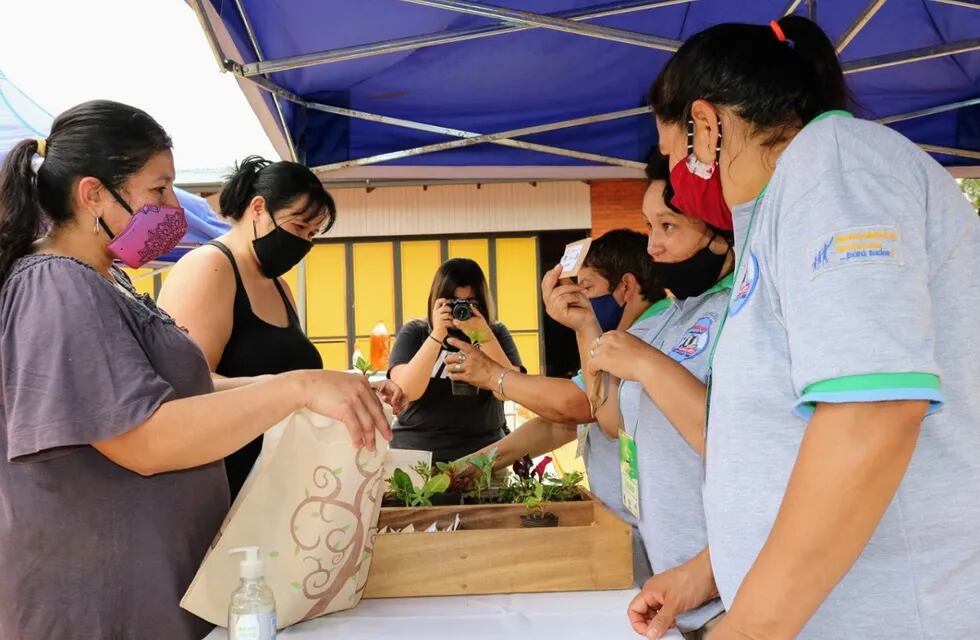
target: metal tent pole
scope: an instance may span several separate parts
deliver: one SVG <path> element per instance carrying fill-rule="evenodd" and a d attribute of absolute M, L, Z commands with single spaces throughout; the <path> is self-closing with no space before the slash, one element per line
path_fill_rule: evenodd
<path fill-rule="evenodd" d="M 276 95 L 272 97 L 283 132 L 290 154 L 290 159 L 295 162 L 298 161 L 298 157 L 296 148 L 281 105 Z M 261 62 L 264 58 L 262 51 L 257 39 L 249 18 L 242 4 L 241 0 L 234 1 L 246 29 L 247 34 L 254 50 L 257 60 Z"/>
<path fill-rule="evenodd" d="M 375 56 L 379 55 L 501 35 L 539 28 L 523 24 L 517 25 L 509 21 L 502 21 L 492 25 L 413 36 L 342 48 L 241 65 L 237 72 L 242 76 L 247 77 Z M 615 2 L 551 14 L 551 17 L 580 21 L 693 2 L 697 0 L 624 0 Z"/>
<path fill-rule="evenodd" d="M 966 158 L 971 159 L 980 160 L 980 151 L 962 149 L 926 144 L 919 144 L 920 148 L 928 152 Z"/>
<path fill-rule="evenodd" d="M 980 105 L 980 97 L 957 102 L 945 104 L 905 113 L 892 115 L 877 119 L 878 122 L 886 125 L 941 113 L 976 105 Z"/>
<path fill-rule="evenodd" d="M 980 50 L 980 36 L 941 45 L 937 45 L 852 61 L 841 64 L 845 74 L 850 74 L 879 69 L 931 59 Z"/>
<path fill-rule="evenodd" d="M 474 15 L 505 20 L 527 25 L 579 35 L 672 52 L 677 51 L 682 42 L 672 39 L 625 30 L 580 23 L 567 19 L 529 12 L 488 5 L 467 0 L 401 0 L 406 2 Z"/>
<path fill-rule="evenodd" d="M 836 50 L 839 55 L 852 41 L 868 23 L 879 10 L 885 4 L 886 0 L 871 0 L 854 22 L 842 35 L 836 44 Z"/>

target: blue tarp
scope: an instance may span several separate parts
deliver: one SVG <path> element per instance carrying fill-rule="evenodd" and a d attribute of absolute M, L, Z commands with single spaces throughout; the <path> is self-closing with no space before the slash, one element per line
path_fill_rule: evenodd
<path fill-rule="evenodd" d="M 497 36 L 273 73 L 270 80 L 306 100 L 482 133 L 490 133 L 641 106 L 647 88 L 669 57 L 667 52 L 538 28 Z M 492 24 L 495 20 L 394 0 L 241 0 L 265 59 L 270 60 L 420 34 Z M 862 117 L 878 118 L 980 97 L 980 50 L 848 75 Z M 980 40 L 980 10 L 931 0 L 889 0 L 878 11 L 841 54 L 845 62 L 971 39 Z M 450 137 L 323 113 L 285 102 L 287 121 L 301 158 L 312 167 L 444 141 Z M 713 24 L 730 21 L 765 24 L 786 10 L 787 0 L 700 0 L 592 20 L 596 24 L 681 40 Z M 530 141 L 640 161 L 654 141 L 655 131 L 649 115 L 529 136 Z M 980 151 L 980 106 L 976 105 L 896 124 L 895 128 L 918 143 Z M 396 160 L 387 164 L 428 165 L 589 165 L 580 160 L 486 144 Z M 257 59 L 235 1 L 204 0 L 210 2 L 234 44 L 220 54 L 245 64 Z M 868 5 L 868 0 L 817 0 L 816 19 L 834 41 L 840 37 Z M 551 13 L 586 8 L 603 0 L 493 0 L 492 4 L 537 13 Z M 980 164 L 962 157 L 936 156 L 946 165 Z M 268 94 L 263 94 L 266 110 L 274 113 Z M 809 6 L 803 1 L 796 10 L 805 15 Z"/>
<path fill-rule="evenodd" d="M 0 72 L 0 162 L 15 144 L 26 138 L 46 137 L 54 117 L 16 87 Z M 225 233 L 229 227 L 228 223 L 217 216 L 205 199 L 180 189 L 175 189 L 180 205 L 184 207 L 189 228 L 179 248 L 159 260 L 160 263 L 172 263 L 190 249 Z"/>

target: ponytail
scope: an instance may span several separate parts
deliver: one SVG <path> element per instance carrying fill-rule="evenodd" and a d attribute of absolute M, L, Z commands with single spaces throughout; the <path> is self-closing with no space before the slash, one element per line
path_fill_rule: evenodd
<path fill-rule="evenodd" d="M 32 166 L 33 159 L 38 150 L 38 140 L 24 140 L 17 144 L 6 157 L 0 172 L 0 284 L 5 281 L 14 263 L 31 252 L 33 244 L 43 231 L 44 217 L 38 199 L 36 179 Z"/>
<path fill-rule="evenodd" d="M 810 91 L 803 95 L 803 99 L 796 108 L 803 125 L 827 110 L 847 109 L 850 102 L 841 65 L 834 46 L 827 36 L 815 22 L 801 16 L 791 15 L 778 21 L 792 51 L 809 70 Z"/>
<path fill-rule="evenodd" d="M 263 196 L 266 208 L 273 217 L 285 209 L 294 206 L 297 199 L 304 198 L 299 209 L 306 220 L 313 220 L 325 214 L 327 220 L 323 230 L 329 230 L 336 220 L 336 206 L 332 197 L 324 188 L 317 176 L 307 167 L 298 163 L 287 161 L 272 162 L 254 155 L 246 158 L 236 166 L 235 171 L 228 177 L 219 197 L 219 206 L 222 215 L 236 221 L 241 220 L 252 200 L 257 196 Z"/>
<path fill-rule="evenodd" d="M 241 219 L 247 207 L 256 194 L 255 184 L 262 169 L 273 163 L 254 154 L 236 165 L 234 173 L 228 176 L 219 197 L 219 207 L 222 215 L 237 221 Z"/>
<path fill-rule="evenodd" d="M 781 38 L 772 26 L 726 23 L 706 29 L 688 39 L 663 69 L 650 90 L 649 100 L 658 118 L 665 123 L 683 123 L 689 116 L 690 104 L 702 98 L 714 105 L 728 107 L 757 130 L 770 132 L 770 143 L 783 139 L 786 128 L 803 126 L 824 111 L 849 108 L 849 100 L 841 66 L 833 46 L 824 32 L 813 21 L 797 16 L 787 16 L 776 23 L 786 38 Z"/>

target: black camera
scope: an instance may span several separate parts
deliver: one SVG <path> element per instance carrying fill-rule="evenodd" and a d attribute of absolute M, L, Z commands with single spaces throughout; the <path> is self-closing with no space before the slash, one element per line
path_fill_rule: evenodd
<path fill-rule="evenodd" d="M 473 315 L 473 303 L 468 300 L 462 299 L 457 299 L 450 302 L 452 317 L 460 321 L 468 321 Z"/>

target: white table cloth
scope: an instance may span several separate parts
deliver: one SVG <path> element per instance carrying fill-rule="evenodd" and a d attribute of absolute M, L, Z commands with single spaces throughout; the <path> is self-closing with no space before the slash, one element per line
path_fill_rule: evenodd
<path fill-rule="evenodd" d="M 363 600 L 356 608 L 296 625 L 280 632 L 278 637 L 290 640 L 378 640 L 384 638 L 403 640 L 629 640 L 641 638 L 630 629 L 625 610 L 636 590 L 619 591 L 551 593 Z M 217 628 L 205 640 L 227 640 L 226 629 Z M 683 640 L 675 630 L 666 636 L 666 640 Z"/>

